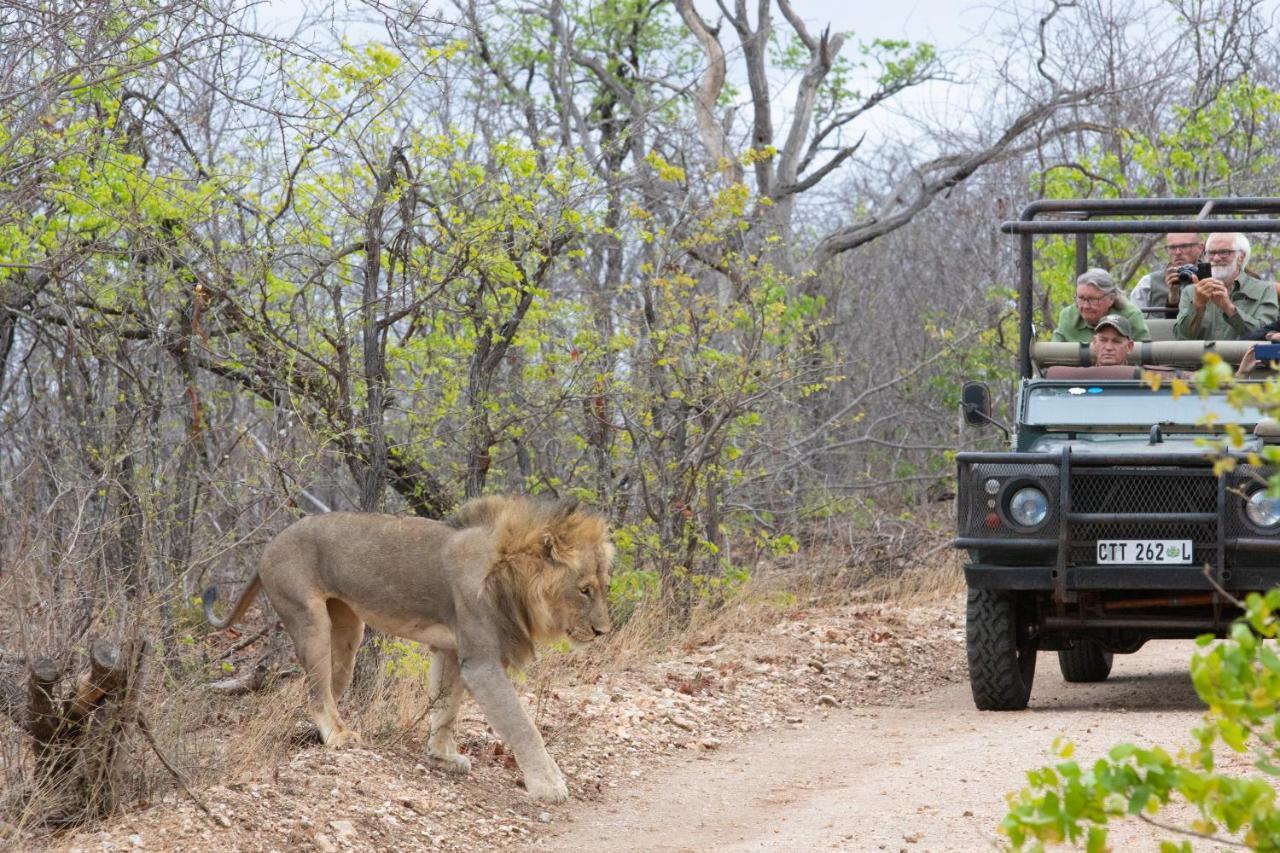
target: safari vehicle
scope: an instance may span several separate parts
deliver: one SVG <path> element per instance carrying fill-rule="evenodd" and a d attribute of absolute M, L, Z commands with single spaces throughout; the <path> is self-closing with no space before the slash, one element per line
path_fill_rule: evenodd
<path fill-rule="evenodd" d="M 1002 231 L 1020 236 L 1019 341 L 1020 378 L 1009 451 L 958 453 L 958 535 L 953 545 L 967 551 L 967 652 L 972 693 L 979 710 L 1018 710 L 1028 705 L 1039 651 L 1056 651 L 1061 672 L 1068 682 L 1099 682 L 1109 677 L 1114 654 L 1133 653 L 1149 641 L 1224 634 L 1239 611 L 1233 602 L 1248 592 L 1280 585 L 1280 502 L 1266 496 L 1265 479 L 1272 471 L 1248 465 L 1252 451 L 1280 440 L 1280 426 L 1253 410 L 1236 411 L 1221 392 L 1183 392 L 1167 379 L 1156 388 L 1142 378 L 1143 369 L 1194 372 L 1209 351 L 1236 365 L 1250 345 L 1242 341 L 1173 341 L 1173 318 L 1149 318 L 1153 341 L 1136 344 L 1129 367 L 1090 367 L 1088 345 L 1034 341 L 1032 288 L 1033 252 L 1036 235 L 1076 234 L 1076 266 L 1084 272 L 1092 234 L 1189 232 L 1280 232 L 1280 198 L 1039 201 L 1026 206 L 1019 220 L 1002 224 Z M 1241 425 L 1248 435 L 1244 447 L 1232 451 L 1236 466 L 1218 465 L 1203 439 L 1221 436 L 1226 421 Z M 994 425 L 987 387 L 967 382 L 962 393 L 964 421 L 976 425 Z"/>

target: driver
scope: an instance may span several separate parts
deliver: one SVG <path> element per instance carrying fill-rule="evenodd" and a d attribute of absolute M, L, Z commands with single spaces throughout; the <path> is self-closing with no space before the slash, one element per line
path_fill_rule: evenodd
<path fill-rule="evenodd" d="M 1100 319 L 1094 327 L 1094 333 L 1090 341 L 1092 359 L 1094 366 L 1122 366 L 1127 364 L 1128 358 L 1134 347 L 1131 325 L 1126 318 L 1118 314 L 1108 314 Z"/>

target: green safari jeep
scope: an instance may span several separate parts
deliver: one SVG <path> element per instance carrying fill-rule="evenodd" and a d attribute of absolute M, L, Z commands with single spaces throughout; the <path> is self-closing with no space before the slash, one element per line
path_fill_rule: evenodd
<path fill-rule="evenodd" d="M 1246 354 L 1248 341 L 1172 341 L 1173 318 L 1151 317 L 1152 341 L 1136 345 L 1128 367 L 1091 367 L 1087 344 L 1035 342 L 1032 321 L 1032 260 L 1035 235 L 1076 234 L 1077 270 L 1085 270 L 1090 234 L 1190 232 L 1280 232 L 1280 198 L 1195 199 L 1043 201 L 1033 203 L 1001 230 L 1020 236 L 1020 380 L 1008 452 L 959 452 L 957 490 L 958 534 L 953 544 L 967 552 L 967 654 L 973 699 L 980 710 L 1018 710 L 1029 704 L 1038 651 L 1056 651 L 1062 675 L 1068 682 L 1098 682 L 1110 675 L 1113 654 L 1133 653 L 1149 640 L 1222 635 L 1240 612 L 1235 602 L 1246 593 L 1280 585 L 1280 501 L 1266 497 L 1267 468 L 1249 464 L 1264 445 L 1280 442 L 1280 426 L 1255 410 L 1232 408 L 1222 392 L 1182 393 L 1181 383 L 1163 381 L 1154 390 L 1144 371 L 1195 371 L 1208 351 L 1235 365 Z M 963 388 L 963 419 L 973 425 L 993 425 L 989 391 L 978 382 Z M 1221 457 L 1205 446 L 1205 437 L 1221 437 L 1224 423 L 1237 423 L 1248 433 L 1244 447 L 1231 450 L 1235 465 L 1215 464 Z"/>

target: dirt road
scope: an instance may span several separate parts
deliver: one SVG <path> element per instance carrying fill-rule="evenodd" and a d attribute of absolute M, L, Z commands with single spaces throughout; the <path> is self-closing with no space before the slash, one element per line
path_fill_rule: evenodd
<path fill-rule="evenodd" d="M 1151 643 L 1135 655 L 1117 656 L 1111 679 L 1100 685 L 1065 684 L 1059 675 L 1055 654 L 1042 652 L 1030 709 L 1014 713 L 982 713 L 974 710 L 967 685 L 952 685 L 900 705 L 817 711 L 786 729 L 760 733 L 732 748 L 657 767 L 604 803 L 580 804 L 564 816 L 565 829 L 535 845 L 540 850 L 748 851 L 847 850 L 971 851 L 991 848 L 997 839 L 995 828 L 1005 812 L 1004 794 L 1022 787 L 1025 770 L 1053 761 L 1049 748 L 1058 734 L 1076 743 L 1076 759 L 1088 763 L 1119 741 L 1175 747 L 1188 743 L 1202 707 L 1186 676 L 1191 642 Z M 1113 830 L 1115 849 L 1153 849 L 1156 830 L 1131 821 Z"/>

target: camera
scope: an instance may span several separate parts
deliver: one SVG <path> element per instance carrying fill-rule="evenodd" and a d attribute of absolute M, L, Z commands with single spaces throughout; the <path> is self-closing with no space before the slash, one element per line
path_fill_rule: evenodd
<path fill-rule="evenodd" d="M 1201 280 L 1212 277 L 1212 266 L 1208 262 L 1202 261 L 1197 264 L 1186 264 L 1182 265 L 1177 268 L 1178 278 L 1178 283 L 1184 285 L 1192 283 L 1193 278 Z"/>

